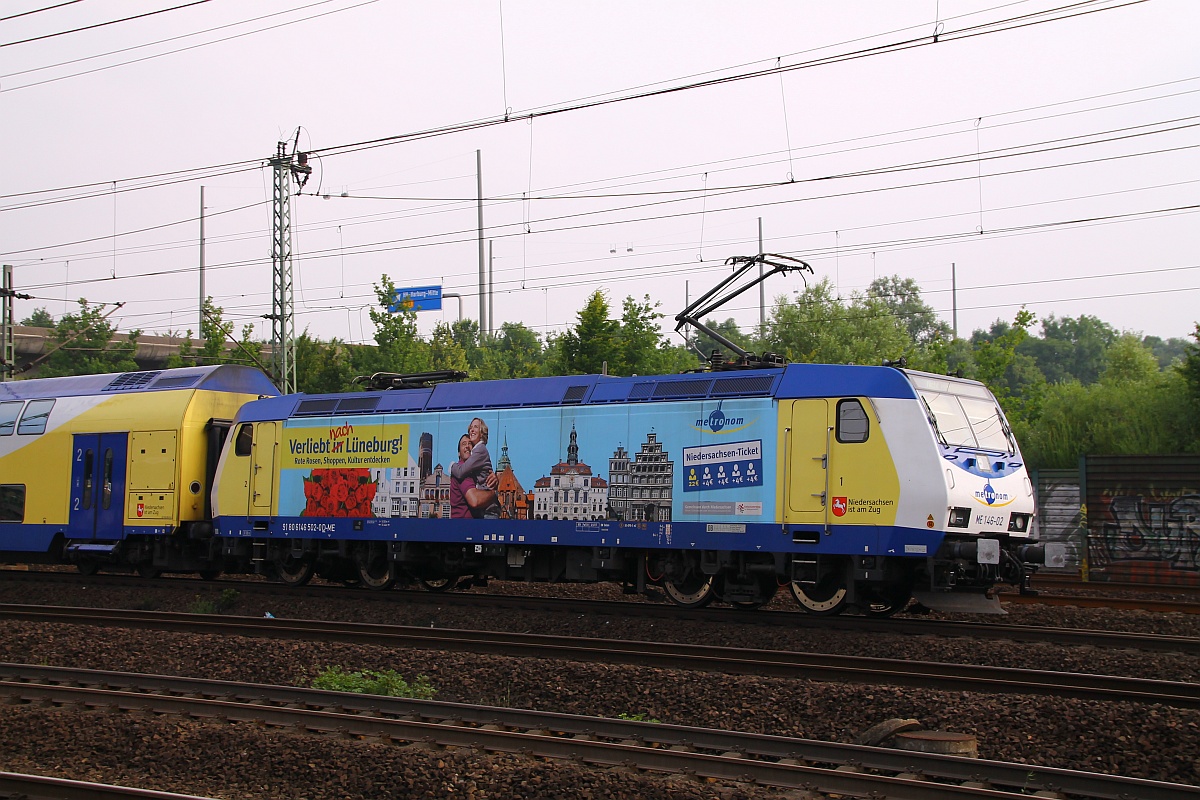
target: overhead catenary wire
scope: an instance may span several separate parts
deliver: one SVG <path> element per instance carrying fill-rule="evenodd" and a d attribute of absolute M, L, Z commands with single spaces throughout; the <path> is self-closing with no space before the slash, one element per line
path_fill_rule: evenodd
<path fill-rule="evenodd" d="M 0 22 L 5 22 L 22 17 L 53 10 L 80 2 L 83 0 L 64 0 L 64 2 L 60 2 L 53 5 L 17 13 L 2 17 L 0 17 Z"/>
<path fill-rule="evenodd" d="M 1153 215 L 1180 213 L 1195 213 L 1200 210 L 1200 204 L 1155 209 L 1119 214 L 1016 226 L 988 231 L 982 237 L 973 231 L 868 243 L 857 246 L 859 250 L 880 250 L 903 246 L 937 243 L 965 239 L 978 241 L 982 238 L 993 238 L 1081 225 L 1105 224 L 1140 219 Z M 609 270 L 602 275 L 604 283 L 610 283 L 694 272 L 696 268 L 694 261 L 682 261 L 664 265 L 632 268 L 627 270 Z M 582 279 L 566 278 L 538 282 L 531 288 L 558 287 L 597 282 L 599 276 L 593 273 Z M 195 271 L 194 267 L 143 272 L 127 279 L 183 274 Z M 207 270 L 222 270 L 246 266 L 246 262 L 206 265 Z M 112 282 L 108 277 L 72 281 L 72 285 L 107 283 Z M 817 251 L 790 251 L 784 254 L 804 255 L 811 259 L 827 254 Z M 51 281 L 45 284 L 34 284 L 27 287 L 31 292 L 62 285 Z M 476 296 L 465 283 L 462 292 L 467 296 Z M 316 260 L 317 256 L 309 255 L 308 261 Z M 713 268 L 720 266 L 714 262 Z"/>
<path fill-rule="evenodd" d="M 596 215 L 611 214 L 616 214 L 621 212 L 621 209 L 603 209 L 605 210 L 592 211 L 587 213 Z M 368 249 L 352 253 L 349 254 L 353 255 L 364 254 L 370 252 L 382 252 L 380 251 L 373 251 Z M 330 227 L 335 224 L 336 224 L 340 231 L 341 224 L 344 224 L 344 221 L 339 221 L 341 222 L 329 223 L 326 227 Z M 579 229 L 572 227 L 561 227 L 556 230 L 574 230 Z M 453 232 L 448 233 L 450 234 L 436 234 L 434 235 L 452 236 Z M 154 229 L 163 226 L 152 226 L 151 230 Z M 525 220 L 526 224 L 525 227 L 528 228 L 528 219 Z M 131 235 L 137 232 L 135 231 L 130 231 L 129 234 Z M 611 223 L 614 224 L 620 224 L 625 221 Z M 593 216 L 592 219 L 597 219 L 600 217 Z M 138 229 L 143 232 L 147 229 Z M 634 219 L 633 222 L 639 221 L 638 219 Z M 123 237 L 126 232 L 122 232 Z M 626 194 L 626 196 L 630 196 L 630 194 Z M 644 219 L 652 219 L 648 217 Z M 109 237 L 101 237 L 106 239 Z M 652 193 L 645 193 L 648 194 L 654 194 Z M 552 198 L 546 198 L 549 199 L 554 199 Z M 317 255 L 319 258 L 319 253 Z M 124 186 L 121 187 L 124 189 Z"/>
<path fill-rule="evenodd" d="M 987 161 L 1043 154 L 1198 128 L 1197 115 L 1000 148 L 978 155 L 969 153 L 797 179 L 791 181 L 741 185 L 708 189 L 706 180 L 700 188 L 677 189 L 648 192 L 588 195 L 536 195 L 527 199 L 541 201 L 552 200 L 613 199 L 679 195 L 683 197 L 631 205 L 546 217 L 536 220 L 540 225 L 581 217 L 647 208 L 687 199 L 699 192 L 705 199 L 705 209 L 708 198 L 754 190 L 812 184 L 844 179 L 894 174 L 924 169 L 959 166 Z M 1112 155 L 1095 159 L 984 174 L 984 178 L 1057 168 L 1192 148 L 1195 144 L 1180 148 L 1169 148 L 1143 153 Z M 64 243 L 58 243 L 0 252 L 0 256 L 8 257 L 110 238 L 106 236 Z M 125 235 L 194 222 L 197 218 L 190 216 L 184 219 L 118 234 Z M 960 177 L 863 191 L 872 192 L 965 180 Z M 484 198 L 487 203 L 516 202 L 520 199 L 511 195 L 498 198 Z M 761 203 L 762 207 L 781 203 L 800 202 L 819 198 L 797 198 L 790 200 Z M 459 230 L 428 236 L 461 235 L 467 231 Z M 436 199 L 447 203 L 468 201 L 464 198 Z M 434 198 L 386 198 L 391 199 L 413 199 L 432 202 Z M 237 210 L 255 207 L 267 201 L 245 205 Z M 658 216 L 633 220 L 642 222 L 666 217 Z M 523 225 L 527 232 L 532 220 L 526 219 Z M 114 186 L 107 194 L 114 194 L 118 191 Z M 564 228 L 555 228 L 549 232 L 560 232 Z M 1138 130 L 1155 126 L 1157 130 Z M 538 232 L 547 233 L 547 229 L 540 227 Z M 1089 137 L 1090 141 L 1073 141 Z M 823 199 L 843 195 L 826 195 Z M 379 197 L 357 199 L 384 199 Z M 756 205 L 735 208 L 760 207 Z"/>
<path fill-rule="evenodd" d="M 311 150 L 310 155 L 328 156 L 397 143 L 462 132 L 523 119 L 582 110 L 588 108 L 701 88 L 726 83 L 833 64 L 846 60 L 886 54 L 915 46 L 923 46 L 934 43 L 929 37 L 921 37 L 896 44 L 789 65 L 667 87 L 649 92 L 633 92 L 601 100 L 565 103 L 561 106 L 453 124 L 446 126 Z M 1148 0 L 1083 0 L 1041 11 L 986 23 L 941 35 L 941 41 L 997 33 L 1033 24 L 1042 24 L 1143 3 Z M 1062 16 L 1048 16 L 1060 12 L 1071 12 Z M 202 167 L 191 171 L 202 171 L 214 168 Z M 131 179 L 115 179 L 126 184 Z M 245 160 L 237 164 L 252 163 Z M 253 164 L 264 160 L 256 159 Z"/>
<path fill-rule="evenodd" d="M 191 0 L 190 2 L 167 8 L 142 13 L 118 19 L 101 22 L 66 30 L 49 33 L 14 41 L 0 43 L 0 48 L 26 44 L 95 29 L 142 19 L 149 17 L 180 10 L 210 2 L 210 0 Z"/>

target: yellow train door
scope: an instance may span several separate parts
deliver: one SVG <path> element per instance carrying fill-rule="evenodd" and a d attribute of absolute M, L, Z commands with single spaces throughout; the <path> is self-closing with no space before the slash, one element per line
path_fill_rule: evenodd
<path fill-rule="evenodd" d="M 784 523 L 801 524 L 825 524 L 827 516 L 829 450 L 832 430 L 829 424 L 829 401 L 823 399 L 793 400 L 790 409 L 781 409 L 780 421 L 784 428 L 782 435 L 782 449 L 785 500 L 784 505 Z"/>
<path fill-rule="evenodd" d="M 276 451 L 278 444 L 278 422 L 270 421 L 255 424 L 251 461 L 251 473 L 249 482 L 250 494 L 249 515 L 254 516 L 265 516 L 271 513 L 275 472 Z"/>

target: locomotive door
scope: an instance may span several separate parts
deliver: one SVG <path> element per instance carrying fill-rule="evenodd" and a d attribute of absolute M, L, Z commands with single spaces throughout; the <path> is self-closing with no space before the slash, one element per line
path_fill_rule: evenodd
<path fill-rule="evenodd" d="M 825 398 L 793 401 L 788 428 L 784 433 L 784 451 L 786 482 L 785 522 L 819 524 L 825 523 L 827 506 L 829 445 L 830 441 L 829 404 Z"/>
<path fill-rule="evenodd" d="M 128 440 L 128 433 L 106 433 L 102 434 L 74 434 L 73 439 L 70 504 L 68 532 L 71 539 L 117 540 L 123 538 Z"/>
<path fill-rule="evenodd" d="M 277 444 L 277 422 L 256 422 L 254 432 L 249 485 L 250 493 L 249 516 L 265 516 L 271 513 L 273 493 L 275 455 Z"/>

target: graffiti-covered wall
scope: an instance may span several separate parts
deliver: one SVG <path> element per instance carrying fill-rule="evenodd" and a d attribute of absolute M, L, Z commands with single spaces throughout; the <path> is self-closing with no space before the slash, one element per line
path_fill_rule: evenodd
<path fill-rule="evenodd" d="M 1085 456 L 1081 469 L 1082 491 L 1086 504 L 1087 551 L 1083 569 L 1089 579 L 1177 585 L 1200 585 L 1200 455 L 1167 455 L 1163 456 Z"/>
<path fill-rule="evenodd" d="M 1066 546 L 1065 565 L 1062 569 L 1044 570 L 1074 575 L 1081 571 L 1086 536 L 1083 524 L 1079 474 L 1078 470 L 1038 470 L 1033 477 L 1037 493 L 1037 534 L 1040 541 L 1061 543 Z"/>

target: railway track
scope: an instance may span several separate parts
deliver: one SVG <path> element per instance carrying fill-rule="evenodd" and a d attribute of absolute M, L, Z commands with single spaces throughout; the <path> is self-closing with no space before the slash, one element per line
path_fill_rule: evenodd
<path fill-rule="evenodd" d="M 471 748 L 491 753 L 524 753 L 538 758 L 571 759 L 592 765 L 689 774 L 705 779 L 741 781 L 846 795 L 939 800 L 943 798 L 1006 798 L 1038 791 L 1097 798 L 1139 798 L 1143 800 L 1177 800 L 1200 797 L 1199 787 L 1053 768 L 768 735 L 525 710 L 353 694 L 257 684 L 15 664 L 0 664 L 0 693 L 12 703 L 140 715 L 175 715 L 255 724 L 314 734 L 326 734 L 447 748 Z"/>
<path fill-rule="evenodd" d="M 811 680 L 898 685 L 949 691 L 1036 694 L 1092 700 L 1156 703 L 1183 708 L 1200 708 L 1200 684 L 1112 676 L 785 651 L 751 650 L 662 642 L 642 642 L 573 637 L 290 619 L 272 619 L 112 609 L 85 609 L 44 606 L 1 605 L 0 619 L 162 630 L 200 634 L 233 635 L 468 652 L 515 657 L 573 660 Z"/>
<path fill-rule="evenodd" d="M 42 776 L 5 772 L 0 772 L 0 797 L 15 800 L 212 800 L 204 797 L 78 781 Z"/>
<path fill-rule="evenodd" d="M 1144 594 L 1168 595 L 1191 598 L 1200 601 L 1200 585 L 1166 584 L 1151 584 L 1122 581 L 1096 580 L 1083 581 L 1079 575 L 1042 572 L 1033 577 L 1032 586 L 1036 589 L 1062 589 L 1087 591 L 1106 595 L 1135 594 Z"/>
<path fill-rule="evenodd" d="M 194 591 L 199 585 L 213 591 L 228 589 L 251 595 L 320 599 L 343 598 L 354 602 L 392 603 L 436 607 L 479 607 L 491 610 L 516 610 L 600 616 L 696 621 L 781 628 L 848 631 L 919 636 L 930 635 L 1027 642 L 1046 642 L 1064 646 L 1085 646 L 1180 653 L 1200 655 L 1200 638 L 1148 633 L 938 619 L 917 616 L 883 619 L 849 615 L 822 618 L 799 611 L 777 610 L 744 611 L 730 608 L 687 609 L 665 602 L 551 598 L 521 595 L 468 592 L 446 592 L 406 591 L 372 592 L 336 586 L 289 587 L 261 581 L 227 581 L 205 582 L 164 579 L 149 580 L 131 576 L 105 575 L 101 583 L 123 587 L 174 587 Z M 84 581 L 95 586 L 97 579 L 59 572 L 4 572 L 0 572 L 5 581 L 46 581 L 71 585 Z M 1104 602 L 1070 596 L 1061 598 L 1064 605 L 1106 608 Z M 1045 603 L 1046 595 L 1014 601 L 1015 595 L 1002 595 L 1003 601 Z"/>

